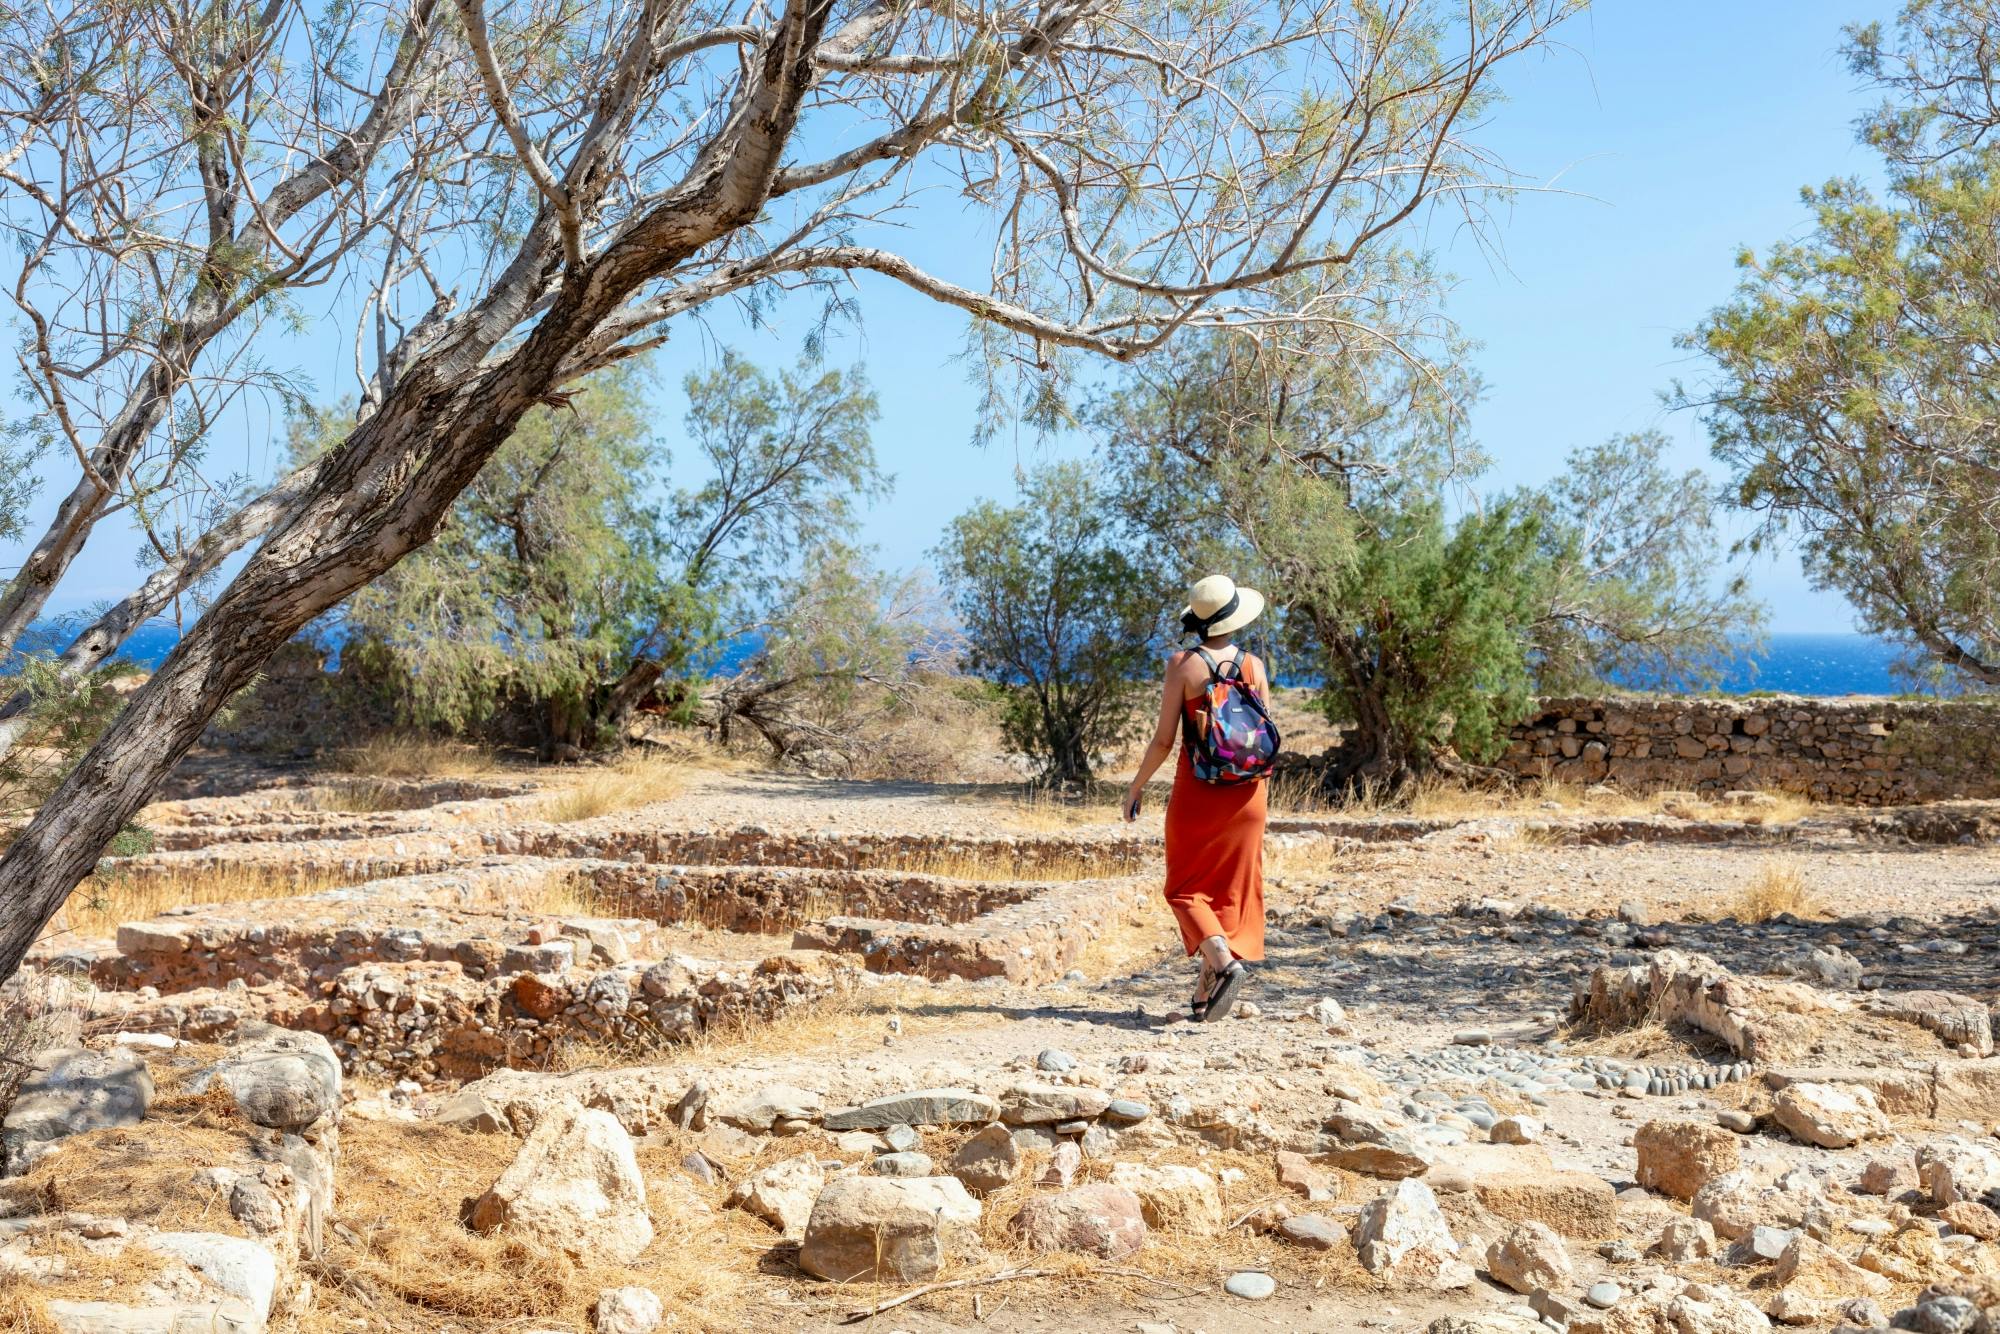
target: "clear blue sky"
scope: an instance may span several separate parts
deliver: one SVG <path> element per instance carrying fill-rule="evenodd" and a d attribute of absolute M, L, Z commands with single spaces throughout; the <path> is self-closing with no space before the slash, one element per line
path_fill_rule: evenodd
<path fill-rule="evenodd" d="M 1467 335 L 1483 345 L 1476 362 L 1490 389 L 1472 425 L 1495 462 L 1494 486 L 1545 481 L 1572 446 L 1621 432 L 1658 427 L 1674 439 L 1685 467 L 1705 466 L 1708 454 L 1697 421 L 1661 408 L 1659 391 L 1695 370 L 1672 341 L 1731 291 L 1736 250 L 1797 233 L 1804 219 L 1798 188 L 1837 175 L 1872 172 L 1870 156 L 1854 144 L 1851 122 L 1868 101 L 1836 54 L 1843 22 L 1891 16 L 1883 0 L 1603 1 L 1562 32 L 1563 48 L 1512 65 L 1503 82 L 1509 96 L 1479 138 L 1519 172 L 1568 192 L 1525 195 L 1499 217 L 1497 263 L 1453 232 L 1427 238 L 1460 278 L 1450 309 Z M 1081 440 L 1042 445 L 1025 435 L 977 449 L 970 442 L 978 396 L 956 354 L 964 346 L 965 318 L 882 280 L 863 278 L 859 290 L 862 323 L 832 340 L 827 356 L 837 364 L 865 363 L 882 402 L 876 447 L 897 489 L 867 517 L 865 534 L 892 568 L 921 564 L 946 519 L 982 496 L 1011 496 L 1017 469 L 1047 455 L 1081 452 Z M 729 312 L 678 329 L 662 360 L 661 421 L 679 420 L 679 376 L 727 342 L 770 366 L 795 356 L 817 307 L 785 306 L 769 329 L 747 330 Z M 1789 555 L 1758 564 L 1753 579 L 1778 631 L 1846 631 L 1852 618 L 1840 598 L 1812 592 Z M 66 610 L 122 595 L 133 584 L 130 536 L 101 533 L 71 574 L 55 609 Z M 306 373 L 333 399 L 348 385 L 346 342 L 330 337 L 302 350 Z M 983 241 L 939 225 L 947 209 L 927 208 L 911 249 L 926 262 Z M 244 468 L 267 472 L 274 460 L 274 427 L 259 413 L 240 447 Z M 0 568 L 15 565 L 21 552 L 0 547 Z"/>

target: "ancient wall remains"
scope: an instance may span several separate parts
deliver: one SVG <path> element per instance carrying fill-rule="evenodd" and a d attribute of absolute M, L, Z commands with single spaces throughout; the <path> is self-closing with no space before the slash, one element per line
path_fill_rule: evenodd
<path fill-rule="evenodd" d="M 1915 702 L 1879 699 L 1833 700 L 1797 697 L 1710 699 L 1633 697 L 1543 699 L 1533 715 L 1513 729 L 1500 765 L 1520 775 L 1587 784 L 1609 780 L 1634 791 L 1669 789 L 1714 793 L 1732 790 L 1789 791 L 1824 801 L 1868 805 L 2000 796 L 2000 708 L 1977 702 Z"/>

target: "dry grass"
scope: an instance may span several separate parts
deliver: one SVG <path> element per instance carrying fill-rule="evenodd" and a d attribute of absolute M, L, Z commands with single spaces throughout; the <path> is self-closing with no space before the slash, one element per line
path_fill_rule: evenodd
<path fill-rule="evenodd" d="M 302 804 L 308 809 L 328 813 L 373 814 L 408 809 L 408 799 L 404 791 L 390 782 L 377 779 L 364 779 L 355 781 L 316 786 L 307 790 Z"/>
<path fill-rule="evenodd" d="M 1124 858 L 1110 855 L 1095 856 L 1083 849 L 1022 847 L 1016 852 L 994 851 L 939 852 L 901 860 L 891 869 L 943 878 L 979 882 L 1056 882 L 1120 876 L 1130 872 Z"/>
<path fill-rule="evenodd" d="M 274 862 L 262 861 L 203 866 L 155 863 L 116 868 L 90 876 L 77 887 L 51 924 L 49 935 L 68 933 L 87 939 L 111 935 L 121 923 L 150 919 L 171 908 L 303 896 L 354 882 L 355 877 L 327 869 L 304 869 Z"/>
<path fill-rule="evenodd" d="M 298 1326 L 304 1334 L 365 1329 L 413 1334 L 462 1321 L 477 1329 L 495 1329 L 516 1321 L 589 1328 L 588 1309 L 603 1288 L 635 1284 L 653 1289 L 670 1310 L 707 1315 L 699 1327 L 725 1329 L 756 1266 L 740 1235 L 753 1223 L 741 1214 L 718 1219 L 720 1200 L 697 1199 L 697 1188 L 651 1152 L 644 1157 L 656 1241 L 631 1265 L 579 1264 L 514 1236 L 477 1236 L 462 1225 L 461 1212 L 505 1170 L 520 1146 L 512 1136 L 444 1131 L 418 1123 L 360 1121 L 343 1129 L 337 1215 L 326 1252 L 308 1271 L 321 1285 L 321 1297 Z"/>
<path fill-rule="evenodd" d="M 1807 877 L 1801 865 L 1789 858 L 1767 860 L 1738 890 L 1734 902 L 1734 916 L 1746 923 L 1764 923 L 1784 914 L 1807 916 L 1814 912 Z"/>
<path fill-rule="evenodd" d="M 335 767 L 344 772 L 364 777 L 417 779 L 479 776 L 493 772 L 499 766 L 495 753 L 487 748 L 418 734 L 385 733 L 335 755 Z"/>
<path fill-rule="evenodd" d="M 1081 797 L 1065 797 L 1040 787 L 1028 787 L 1020 790 L 1005 807 L 1004 820 L 1009 828 L 1023 833 L 1061 833 L 1083 827 L 1113 823 L 1121 818 L 1119 804 L 1123 790 L 1098 783 Z"/>
<path fill-rule="evenodd" d="M 593 765 L 576 775 L 547 799 L 543 817 L 557 823 L 575 822 L 671 799 L 683 792 L 685 785 L 681 764 L 667 755 L 634 751 L 607 765 Z"/>

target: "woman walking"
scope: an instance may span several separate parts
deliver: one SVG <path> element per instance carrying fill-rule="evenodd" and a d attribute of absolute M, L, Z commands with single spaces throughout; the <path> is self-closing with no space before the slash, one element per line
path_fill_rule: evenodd
<path fill-rule="evenodd" d="M 1156 731 L 1125 798 L 1126 820 L 1136 819 L 1146 783 L 1173 752 L 1176 731 L 1184 737 L 1165 820 L 1166 894 L 1189 957 L 1200 955 L 1201 967 L 1189 1011 L 1196 1022 L 1218 1020 L 1230 1012 L 1247 974 L 1243 964 L 1264 960 L 1262 847 L 1267 815 L 1266 775 L 1277 753 L 1278 733 L 1266 710 L 1268 682 L 1263 662 L 1234 643 L 1233 635 L 1259 617 L 1266 603 L 1261 594 L 1217 574 L 1195 583 L 1181 617 L 1184 630 L 1199 637 L 1199 647 L 1176 653 L 1168 662 Z"/>

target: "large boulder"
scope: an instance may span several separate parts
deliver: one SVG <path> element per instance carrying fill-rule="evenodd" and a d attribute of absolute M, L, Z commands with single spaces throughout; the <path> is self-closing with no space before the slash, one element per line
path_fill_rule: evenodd
<path fill-rule="evenodd" d="M 341 1101 L 341 1065 L 330 1044 L 319 1034 L 255 1023 L 244 1025 L 234 1049 L 208 1073 L 231 1093 L 244 1117 L 255 1125 L 298 1134 L 337 1115 Z"/>
<path fill-rule="evenodd" d="M 1789 1084 L 1777 1093 L 1773 1107 L 1773 1119 L 1796 1138 L 1808 1144 L 1829 1149 L 1841 1149 L 1871 1138 L 1886 1136 L 1891 1128 L 1872 1092 L 1861 1086 L 1801 1082 Z"/>
<path fill-rule="evenodd" d="M 1474 1278 L 1471 1268 L 1459 1258 L 1460 1246 L 1452 1234 L 1431 1189 L 1419 1181 L 1405 1179 L 1363 1207 L 1354 1232 L 1354 1246 L 1362 1266 L 1386 1281 L 1401 1285 L 1445 1289 L 1469 1286 Z"/>
<path fill-rule="evenodd" d="M 1143 1244 L 1148 1231 L 1139 1199 L 1130 1189 L 1098 1183 L 1029 1199 L 1006 1225 L 1033 1251 L 1071 1251 L 1107 1259 L 1120 1259 L 1135 1253 Z"/>
<path fill-rule="evenodd" d="M 1642 1125 L 1633 1137 L 1637 1163 L 1635 1179 L 1639 1185 L 1687 1202 L 1710 1180 L 1739 1168 L 1741 1159 L 1738 1137 L 1716 1126 L 1685 1120 L 1655 1120 Z"/>
<path fill-rule="evenodd" d="M 610 1113 L 569 1103 L 546 1113 L 506 1171 L 473 1205 L 468 1222 L 481 1234 L 503 1230 L 584 1262 L 630 1262 L 649 1246 L 654 1232 L 646 1208 L 645 1188 L 630 1137 Z"/>
<path fill-rule="evenodd" d="M 1181 1165 L 1151 1166 L 1121 1162 L 1112 1166 L 1110 1182 L 1133 1192 L 1141 1202 L 1142 1213 L 1149 1228 L 1205 1236 L 1219 1235 L 1225 1226 L 1219 1188 L 1213 1177 L 1197 1168 Z"/>
<path fill-rule="evenodd" d="M 1517 1224 L 1504 1235 L 1489 1245 L 1485 1258 L 1488 1272 L 1496 1282 L 1520 1294 L 1529 1295 L 1538 1289 L 1563 1290 L 1575 1284 L 1575 1273 L 1561 1237 L 1545 1224 L 1531 1221 Z"/>
<path fill-rule="evenodd" d="M 0 1128 L 0 1156 L 4 1156 L 4 1175 L 19 1175 L 64 1138 L 100 1129 L 135 1125 L 145 1117 L 154 1096 L 153 1082 L 144 1062 L 125 1052 L 98 1053 L 77 1047 L 45 1050 L 34 1057 Z"/>
<path fill-rule="evenodd" d="M 802 1238 L 816 1201 L 825 1182 L 824 1172 L 816 1155 L 808 1153 L 794 1156 L 764 1168 L 741 1181 L 731 1190 L 727 1202 L 772 1224 L 788 1239 L 795 1240 Z"/>
<path fill-rule="evenodd" d="M 808 1272 L 835 1282 L 870 1281 L 909 1283 L 935 1278 L 950 1254 L 968 1252 L 976 1246 L 981 1207 L 953 1177 L 906 1178 L 847 1176 L 832 1181 L 820 1193 L 811 1212 L 799 1254 L 799 1265 Z"/>

